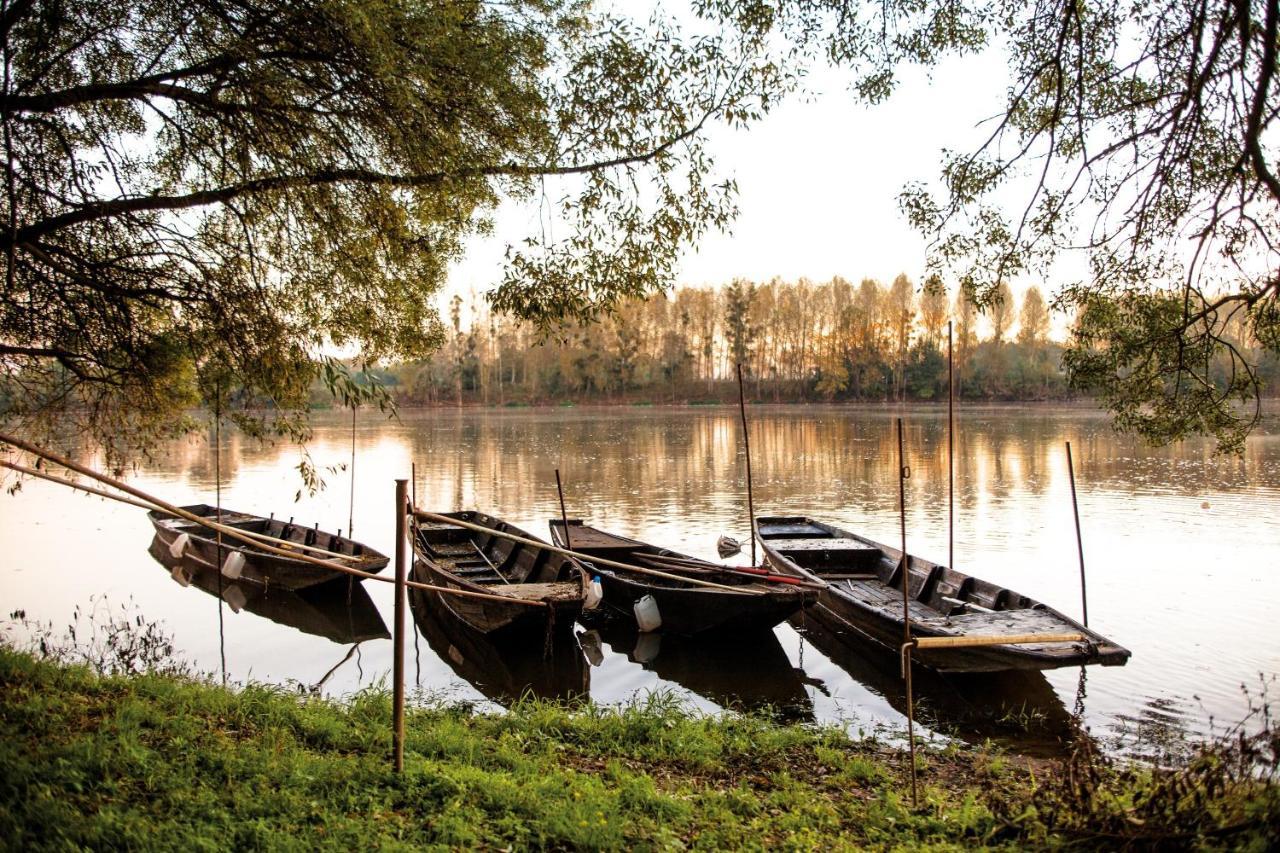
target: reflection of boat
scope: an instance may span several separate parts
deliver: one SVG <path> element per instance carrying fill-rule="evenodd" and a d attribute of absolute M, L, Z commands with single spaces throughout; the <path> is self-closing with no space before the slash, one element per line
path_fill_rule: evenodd
<path fill-rule="evenodd" d="M 457 617 L 451 608 L 442 603 L 440 594 L 409 588 L 409 601 L 415 624 L 432 649 L 457 675 L 470 683 L 489 699 L 507 704 L 527 694 L 546 699 L 576 699 L 586 697 L 589 691 L 589 669 L 575 639 L 570 636 L 556 636 L 548 649 L 543 642 L 531 642 L 519 637 L 495 639 L 475 630 Z"/>
<path fill-rule="evenodd" d="M 483 634 L 545 634 L 549 629 L 567 633 L 584 606 L 587 576 L 581 564 L 571 558 L 495 535 L 439 522 L 414 518 L 412 538 L 416 558 L 414 570 L 425 582 L 514 600 L 510 601 L 449 595 L 442 603 L 462 621 Z M 499 519 L 474 511 L 447 513 L 449 517 L 494 531 L 533 540 L 529 534 Z M 543 606 L 530 606 L 530 602 L 540 602 Z"/>
<path fill-rule="evenodd" d="M 975 673 L 941 673 L 917 666 L 913 668 L 913 691 L 916 717 L 937 730 L 953 734 L 975 744 L 991 739 L 1026 754 L 1060 754 L 1063 745 L 1076 734 L 1067 708 L 1044 674 L 1034 669 Z M 813 617 L 814 608 L 792 618 L 791 623 L 803 639 L 870 691 L 884 698 L 893 709 L 905 716 L 907 710 L 905 685 L 897 658 L 883 653 L 883 648 L 854 632 L 831 630 L 826 623 Z"/>
<path fill-rule="evenodd" d="M 769 630 L 748 634 L 725 635 L 707 634 L 691 637 L 669 634 L 642 633 L 622 619 L 613 619 L 595 629 L 614 652 L 621 653 L 661 678 L 678 684 L 726 708 L 750 711 L 765 711 L 787 721 L 813 721 L 813 704 L 805 688 L 803 672 L 794 668 L 775 634 Z"/>
<path fill-rule="evenodd" d="M 180 551 L 193 554 L 206 564 L 214 566 L 222 565 L 232 578 L 241 582 L 297 590 L 350 576 L 306 561 L 269 553 L 226 536 L 219 547 L 214 530 L 197 523 L 155 510 L 148 513 L 158 538 L 176 553 Z M 241 530 L 270 538 L 266 544 L 323 559 L 325 553 L 358 558 L 342 564 L 365 572 L 376 573 L 387 565 L 388 557 L 348 538 L 304 526 L 240 512 L 200 504 L 182 507 L 188 513 Z M 241 559 L 238 577 L 230 567 Z"/>
<path fill-rule="evenodd" d="M 220 595 L 236 613 L 244 610 L 282 625 L 344 644 L 391 637 L 383 620 L 362 583 L 325 585 L 291 592 L 276 585 L 268 587 L 228 580 L 221 576 L 214 563 L 205 561 L 190 548 L 182 558 L 176 558 L 158 534 L 152 541 L 148 552 L 181 583 L 192 585 L 216 597 Z"/>
<path fill-rule="evenodd" d="M 1131 653 L 1059 612 L 1019 593 L 918 558 L 910 557 L 908 580 L 912 634 L 917 637 L 940 637 L 1083 634 L 1084 641 L 919 649 L 913 654 L 920 663 L 941 671 L 976 672 L 1016 669 L 1043 669 L 1084 664 L 1123 665 Z M 829 581 L 810 617 L 836 631 L 857 632 L 897 652 L 903 638 L 901 551 L 811 519 L 797 517 L 757 519 L 757 528 L 767 562 L 779 571 L 788 570 Z"/>
<path fill-rule="evenodd" d="M 649 595 L 655 603 L 663 632 L 690 635 L 713 631 L 762 632 L 768 630 L 817 598 L 817 592 L 795 573 L 789 569 L 779 573 L 781 582 L 768 582 L 744 572 L 762 572 L 754 569 L 736 570 L 593 528 L 576 519 L 569 519 L 567 530 L 559 519 L 550 523 L 553 542 L 588 557 L 597 557 L 670 574 L 678 574 L 736 589 L 732 590 L 704 586 L 601 566 L 584 559 L 589 569 L 601 579 L 605 603 L 633 619 L 636 602 Z"/>

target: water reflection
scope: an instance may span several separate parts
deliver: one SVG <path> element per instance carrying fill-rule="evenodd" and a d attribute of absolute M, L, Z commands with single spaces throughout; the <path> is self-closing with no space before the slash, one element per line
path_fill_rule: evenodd
<path fill-rule="evenodd" d="M 194 587 L 225 602 L 233 613 L 247 612 L 275 623 L 342 644 L 360 643 L 369 639 L 390 639 L 386 625 L 362 583 L 338 581 L 296 591 L 287 590 L 281 587 L 228 581 L 217 570 L 173 557 L 168 547 L 156 535 L 147 551 L 181 585 Z"/>
<path fill-rule="evenodd" d="M 589 668 L 575 638 L 569 634 L 558 635 L 548 644 L 532 643 L 524 639 L 496 641 L 477 631 L 456 617 L 451 610 L 443 605 L 438 594 L 410 588 L 409 601 L 414 622 L 432 650 L 458 676 L 472 685 L 484 696 L 501 704 L 509 704 L 527 695 L 543 699 L 574 701 L 584 699 L 590 692 Z"/>
<path fill-rule="evenodd" d="M 1241 718 L 1248 710 L 1238 685 L 1280 670 L 1280 634 L 1274 630 L 1280 544 L 1280 436 L 1269 421 L 1238 460 L 1217 458 L 1206 441 L 1153 450 L 1111 432 L 1106 417 L 1086 409 L 962 407 L 957 434 L 955 568 L 1024 593 L 1073 616 L 1080 613 L 1080 588 L 1063 442 L 1072 441 L 1085 539 L 1091 626 L 1134 651 L 1127 667 L 1090 670 L 1084 721 L 1109 745 L 1118 733 L 1173 720 L 1189 738 Z M 350 414 L 318 415 L 309 452 L 329 488 L 296 501 L 300 451 L 289 443 L 265 444 L 222 430 L 222 503 L 262 514 L 318 520 L 322 529 L 346 529 L 353 513 L 357 539 L 387 554 L 394 550 L 393 480 L 415 469 L 418 504 L 444 510 L 479 507 L 545 538 L 547 520 L 559 516 L 554 471 L 563 473 L 568 512 L 596 526 L 714 561 L 721 533 L 748 542 L 745 476 L 736 408 L 406 411 L 398 422 L 362 411 L 358 417 L 356 471 L 335 468 L 351 460 Z M 895 417 L 905 416 L 908 463 L 907 518 L 909 550 L 927 559 L 948 563 L 945 411 L 941 408 L 756 407 L 749 409 L 757 512 L 816 516 L 881 541 L 897 542 L 898 526 Z M 134 598 L 150 617 L 164 620 L 191 661 L 208 670 L 219 663 L 217 607 L 161 578 L 144 549 L 153 532 L 141 512 L 30 481 L 17 496 L 0 493 L 0 596 L 35 619 L 60 623 L 91 593 Z M 926 687 L 923 705 L 937 725 L 978 738 L 1029 718 L 1045 743 L 1058 737 L 1077 688 L 1078 671 L 1062 669 L 1013 686 L 979 680 Z M 814 653 L 806 670 L 823 678 L 820 687 L 770 664 L 784 699 L 803 690 L 815 719 L 902 723 L 897 662 L 832 651 L 833 663 Z M 682 684 L 701 707 L 750 701 L 757 673 L 748 669 L 727 687 L 707 686 L 674 659 L 699 659 L 664 645 L 647 664 L 631 639 L 602 638 L 603 665 L 590 674 L 593 699 L 622 702 L 642 690 Z M 226 641 L 231 678 L 315 683 L 337 656 L 330 642 L 262 620 L 229 619 Z M 176 504 L 212 500 L 216 477 L 208 435 L 175 440 L 128 475 L 131 482 Z M 478 690 L 511 697 L 542 678 L 541 668 L 451 641 L 422 656 L 424 686 L 444 685 L 464 673 L 456 658 L 484 658 L 499 675 L 477 678 Z M 361 645 L 363 668 L 344 666 L 325 688 L 341 695 L 375 682 L 390 672 L 390 642 Z M 588 689 L 586 666 L 575 648 L 566 685 L 550 684 L 542 692 L 560 696 Z M 783 625 L 775 637 L 792 661 L 820 640 Z M 392 612 L 389 587 L 371 582 L 365 588 L 383 614 Z M 738 665 L 712 662 L 704 670 Z"/>
<path fill-rule="evenodd" d="M 794 668 L 772 630 L 727 636 L 710 634 L 688 637 L 673 634 L 641 633 L 624 619 L 608 619 L 593 627 L 584 640 L 584 648 L 601 641 L 615 654 L 625 655 L 628 660 L 725 708 L 764 713 L 781 720 L 810 722 L 814 720 L 813 704 L 805 688 L 809 683 L 802 670 Z"/>
<path fill-rule="evenodd" d="M 991 740 L 1027 754 L 1058 755 L 1074 734 L 1071 718 L 1064 704 L 1042 672 L 1018 671 L 963 674 L 942 674 L 916 665 L 913 671 L 913 690 L 916 718 L 934 730 L 955 735 L 968 742 L 976 743 Z M 803 638 L 858 682 L 886 700 L 898 713 L 906 714 L 906 693 L 899 662 L 879 645 L 849 634 L 838 635 L 814 620 L 796 616 L 791 620 Z"/>

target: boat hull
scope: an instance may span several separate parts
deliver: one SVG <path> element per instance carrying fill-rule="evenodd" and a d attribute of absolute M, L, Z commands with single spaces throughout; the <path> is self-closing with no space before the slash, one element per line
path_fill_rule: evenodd
<path fill-rule="evenodd" d="M 147 514 L 153 525 L 157 539 L 169 549 L 184 532 L 188 537 L 185 551 L 202 564 L 222 567 L 231 553 L 238 553 L 245 559 L 237 582 L 267 587 L 274 586 L 293 592 L 353 576 L 335 569 L 328 569 L 310 562 L 268 553 L 224 535 L 220 546 L 212 529 L 154 510 Z M 287 549 L 303 545 L 352 558 L 343 564 L 367 573 L 378 573 L 389 563 L 388 557 L 352 540 L 323 531 L 250 514 L 224 509 L 220 515 L 225 525 L 271 537 L 270 545 Z M 219 510 L 208 505 L 199 504 L 182 507 L 185 512 L 214 521 L 219 518 Z M 308 551 L 307 555 L 325 559 L 325 554 Z"/>

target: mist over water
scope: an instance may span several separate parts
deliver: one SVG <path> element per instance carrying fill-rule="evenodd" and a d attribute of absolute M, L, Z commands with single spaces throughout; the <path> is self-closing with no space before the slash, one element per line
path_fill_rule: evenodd
<path fill-rule="evenodd" d="M 1017 590 L 1074 616 L 1080 613 L 1080 585 L 1064 442 L 1072 442 L 1088 576 L 1090 625 L 1134 652 L 1127 667 L 1088 669 L 1083 701 L 1086 723 L 1105 744 L 1203 735 L 1245 715 L 1244 684 L 1256 698 L 1263 680 L 1280 672 L 1280 633 L 1273 620 L 1280 593 L 1280 439 L 1272 420 L 1250 441 L 1243 459 L 1216 457 L 1209 441 L 1156 449 L 1113 433 L 1104 415 L 1083 409 L 966 406 L 959 412 L 956 451 L 954 560 L 956 568 Z M 350 415 L 319 415 L 309 452 L 328 482 L 324 492 L 297 500 L 299 449 L 286 444 L 264 445 L 225 429 L 222 452 L 223 505 L 334 531 L 354 521 L 354 536 L 389 555 L 394 539 L 394 479 L 415 472 L 417 504 L 429 510 L 481 509 L 545 538 L 549 519 L 559 514 L 553 471 L 561 471 L 568 513 L 593 525 L 712 560 L 721 533 L 748 542 L 744 460 L 736 408 L 406 411 L 397 422 L 362 411 L 356 431 L 355 502 L 350 508 Z M 896 546 L 899 534 L 895 416 L 905 419 L 908 548 L 925 559 L 948 562 L 948 491 L 945 408 L 755 407 L 749 410 L 757 513 L 810 515 Z M 204 671 L 219 669 L 218 599 L 197 589 L 179 587 L 147 553 L 152 530 L 143 511 L 30 480 L 16 495 L 0 495 L 0 596 L 5 614 L 20 607 L 30 618 L 65 625 L 76 607 L 127 606 L 165 625 L 185 657 Z M 590 637 L 600 662 L 569 673 L 598 701 L 615 702 L 665 688 L 698 709 L 786 705 L 789 718 L 841 721 L 862 730 L 902 722 L 903 695 L 896 662 L 871 649 L 845 649 L 800 620 L 755 642 L 700 648 L 677 638 L 645 638 L 614 628 Z M 315 685 L 337 696 L 390 678 L 391 643 L 376 637 L 360 641 L 354 655 L 342 631 L 308 633 L 248 611 L 222 614 L 229 678 Z M 917 684 L 928 725 L 969 738 L 1008 735 L 1025 749 L 1055 739 L 1077 701 L 1081 671 L 1071 668 L 1028 677 L 925 677 Z M 213 502 L 215 479 L 209 436 L 178 440 L 130 476 L 132 484 L 175 503 Z M 420 637 L 407 655 L 410 676 L 426 691 L 488 704 L 500 678 L 480 679 L 457 659 L 484 655 L 461 641 Z M 391 624 L 391 586 L 366 583 L 374 608 Z"/>

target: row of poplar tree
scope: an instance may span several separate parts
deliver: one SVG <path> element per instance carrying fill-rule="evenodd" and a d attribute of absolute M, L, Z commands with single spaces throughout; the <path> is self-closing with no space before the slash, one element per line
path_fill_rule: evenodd
<path fill-rule="evenodd" d="M 393 366 L 384 376 L 402 405 L 441 403 L 504 405 L 572 401 L 722 402 L 737 399 L 735 365 L 742 364 L 750 396 L 764 401 L 923 401 L 944 398 L 947 392 L 947 323 L 951 321 L 958 395 L 971 399 L 1038 400 L 1066 398 L 1071 393 L 1061 366 L 1062 346 L 1049 338 L 1051 315 L 1040 288 L 1032 286 L 1018 299 L 1006 289 L 1001 300 L 981 311 L 962 293 L 951 296 L 940 286 L 918 287 L 904 274 L 887 286 L 870 277 L 857 284 L 838 276 L 826 282 L 772 280 L 761 285 L 739 278 L 722 287 L 688 287 L 623 304 L 617 312 L 592 323 L 574 325 L 544 337 L 531 326 L 487 311 L 482 300 L 454 297 L 450 305 L 446 343 L 429 360 Z"/>

